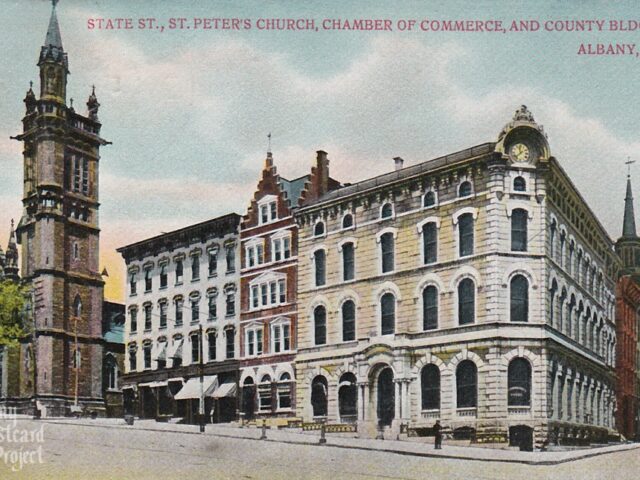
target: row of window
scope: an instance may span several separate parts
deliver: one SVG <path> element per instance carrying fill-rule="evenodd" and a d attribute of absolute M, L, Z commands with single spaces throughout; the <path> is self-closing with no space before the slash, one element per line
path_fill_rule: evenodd
<path fill-rule="evenodd" d="M 277 321 L 270 324 L 270 353 L 279 353 L 286 352 L 291 350 L 291 328 L 289 322 Z M 244 357 L 250 357 L 259 356 L 269 352 L 264 352 L 264 336 L 263 334 L 264 328 L 263 324 L 246 327 L 244 332 L 245 338 L 245 344 Z"/>
<path fill-rule="evenodd" d="M 512 277 L 510 281 L 510 321 L 515 322 L 529 322 L 529 281 L 524 275 L 518 274 Z M 458 325 L 474 324 L 475 320 L 476 304 L 476 285 L 472 278 L 466 277 L 459 282 L 457 288 L 457 301 Z M 424 331 L 437 329 L 439 325 L 439 315 L 438 288 L 434 285 L 427 285 L 422 291 L 422 323 Z M 382 295 L 379 302 L 380 322 L 379 330 L 381 335 L 388 335 L 396 333 L 396 298 L 393 293 L 387 292 Z M 356 306 L 353 300 L 346 300 L 341 306 L 342 341 L 352 341 L 356 339 Z M 327 345 L 327 311 L 325 305 L 317 305 L 313 311 L 314 333 L 314 345 Z"/>
<path fill-rule="evenodd" d="M 158 314 L 153 313 L 153 305 L 149 301 L 142 306 L 144 326 L 144 331 L 150 331 L 153 327 L 153 317 L 158 318 L 158 325 L 160 329 L 166 328 L 169 320 L 168 316 L 169 304 L 168 299 L 162 299 L 158 301 Z M 173 299 L 174 326 L 178 327 L 183 325 L 184 317 L 184 299 L 180 296 Z M 200 310 L 200 301 L 201 299 L 199 295 L 191 295 L 189 299 L 190 307 L 186 308 L 190 311 L 190 317 L 191 323 L 198 323 L 201 317 Z M 218 318 L 217 298 L 216 294 L 207 296 L 207 320 L 214 321 Z M 235 296 L 235 291 L 227 291 L 225 298 L 225 317 L 234 316 L 236 311 L 235 306 L 236 301 Z M 138 307 L 134 306 L 129 308 L 129 333 L 136 333 L 138 329 Z"/>
<path fill-rule="evenodd" d="M 205 334 L 207 341 L 207 345 L 200 345 L 200 332 L 194 332 L 189 335 L 190 356 L 191 364 L 198 364 L 200 361 L 200 353 L 202 348 L 203 356 L 203 362 L 209 362 L 218 360 L 217 343 L 217 337 L 218 333 L 214 330 L 210 330 Z M 158 354 L 155 359 L 158 369 L 168 368 L 167 359 L 172 359 L 172 368 L 182 366 L 183 355 L 182 348 L 184 339 L 180 336 L 176 336 L 173 341 L 174 345 L 174 350 L 171 354 L 167 353 L 167 349 L 168 345 L 166 341 L 158 342 Z M 224 329 L 225 345 L 225 359 L 231 359 L 235 357 L 235 329 L 231 328 Z M 152 344 L 149 340 L 143 343 L 142 350 L 143 369 L 147 370 L 152 368 Z M 129 346 L 129 371 L 137 371 L 137 346 L 134 344 Z"/>
<path fill-rule="evenodd" d="M 199 281 L 201 277 L 201 254 L 192 254 L 190 259 L 191 277 L 192 282 Z M 218 268 L 218 251 L 214 249 L 208 252 L 207 263 L 208 277 L 216 276 Z M 174 272 L 176 285 L 182 284 L 184 280 L 185 259 L 178 258 L 174 260 L 175 266 Z M 163 289 L 168 287 L 168 262 L 162 264 L 158 266 L 159 288 Z M 226 273 L 229 274 L 235 272 L 235 250 L 232 246 L 226 249 Z M 154 272 L 152 267 L 145 267 L 143 275 L 144 287 L 144 291 L 148 292 L 152 291 L 153 285 Z M 137 272 L 129 272 L 129 285 L 130 295 L 137 295 Z"/>
<path fill-rule="evenodd" d="M 383 220 L 395 218 L 395 212 L 394 205 L 390 202 L 385 202 L 380 208 L 379 218 Z M 473 195 L 473 186 L 470 181 L 465 180 L 457 187 L 458 198 L 464 198 Z M 437 204 L 437 193 L 431 190 L 425 193 L 422 198 L 422 207 L 425 208 L 435 207 Z M 526 181 L 523 177 L 519 176 L 513 180 L 513 192 L 526 192 Z M 354 218 L 352 213 L 346 213 L 342 218 L 341 226 L 343 230 L 353 228 L 354 226 Z M 315 223 L 313 230 L 313 235 L 317 237 L 326 235 L 325 223 L 321 220 Z"/>
<path fill-rule="evenodd" d="M 266 263 L 266 259 L 264 243 L 263 239 L 256 239 L 248 242 L 245 246 L 245 267 L 249 268 Z M 289 259 L 292 254 L 290 234 L 287 232 L 284 236 L 280 235 L 274 236 L 271 240 L 271 248 L 270 253 L 272 262 L 280 262 L 278 261 Z"/>
<path fill-rule="evenodd" d="M 526 252 L 528 247 L 527 243 L 528 227 L 528 212 L 523 209 L 514 209 L 511 216 L 511 251 Z M 460 257 L 465 257 L 474 254 L 474 222 L 473 213 L 464 213 L 457 218 L 458 242 L 458 252 Z M 431 221 L 421 226 L 422 244 L 422 258 L 425 265 L 436 263 L 438 259 L 438 225 L 436 221 Z M 378 238 L 380 246 L 379 253 L 381 273 L 389 273 L 395 271 L 395 248 L 396 234 L 395 230 L 384 232 Z M 340 245 L 342 260 L 342 281 L 349 281 L 355 279 L 355 244 L 351 242 L 346 242 Z M 313 259 L 315 286 L 324 286 L 326 282 L 326 253 L 324 249 L 314 250 Z"/>
<path fill-rule="evenodd" d="M 277 410 L 290 409 L 292 405 L 291 400 L 291 393 L 292 389 L 291 376 L 288 372 L 283 372 L 280 376 L 277 382 L 273 381 L 270 375 L 266 374 L 262 376 L 259 383 L 255 385 L 252 377 L 247 377 L 243 383 L 243 394 L 242 392 L 243 403 L 242 408 L 245 415 L 252 415 L 254 410 L 254 404 L 257 403 L 259 413 L 272 411 L 274 406 Z"/>

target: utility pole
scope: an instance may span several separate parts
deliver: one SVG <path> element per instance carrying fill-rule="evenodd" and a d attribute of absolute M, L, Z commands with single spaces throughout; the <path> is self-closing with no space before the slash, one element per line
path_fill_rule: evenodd
<path fill-rule="evenodd" d="M 199 429 L 201 433 L 205 433 L 204 412 L 204 386 L 203 381 L 204 381 L 203 346 L 203 328 L 201 324 L 199 327 L 199 363 L 200 385 L 199 413 L 199 423 L 200 427 Z"/>
<path fill-rule="evenodd" d="M 74 321 L 75 339 L 75 349 L 74 353 L 75 369 L 75 392 L 74 405 L 77 411 L 78 403 L 78 395 L 79 375 L 80 361 L 78 347 L 78 332 L 77 328 L 78 318 L 77 313 L 79 312 L 74 312 L 75 322 Z"/>

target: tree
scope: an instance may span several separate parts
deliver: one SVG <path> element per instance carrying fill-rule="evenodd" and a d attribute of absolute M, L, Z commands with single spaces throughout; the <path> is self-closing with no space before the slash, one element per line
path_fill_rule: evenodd
<path fill-rule="evenodd" d="M 10 281 L 6 280 L 0 283 L 0 346 L 15 346 L 31 332 L 31 321 L 29 310 L 31 308 L 29 300 L 29 287 Z"/>

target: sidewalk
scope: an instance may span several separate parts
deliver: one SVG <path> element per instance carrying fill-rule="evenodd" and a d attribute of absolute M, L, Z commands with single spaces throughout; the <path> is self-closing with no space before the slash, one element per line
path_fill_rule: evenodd
<path fill-rule="evenodd" d="M 364 439 L 327 435 L 325 447 L 381 451 L 402 455 L 513 463 L 533 465 L 554 465 L 621 451 L 640 449 L 640 444 L 624 444 L 567 451 L 537 452 L 525 452 L 477 447 L 449 446 L 445 444 L 441 450 L 435 450 L 432 444 L 409 441 Z M 204 435 L 232 438 L 306 445 L 316 445 L 321 448 L 319 442 L 320 432 L 301 432 L 284 429 L 280 430 L 268 429 L 266 433 L 267 440 L 260 440 L 261 429 L 254 427 L 241 428 L 237 426 L 222 424 L 207 424 Z M 123 419 L 76 419 L 59 418 L 40 420 L 45 423 L 70 424 L 98 428 L 114 428 L 128 430 L 163 431 L 174 433 L 201 435 L 197 425 L 190 425 L 163 423 L 152 420 L 136 420 L 133 426 L 127 426 Z"/>

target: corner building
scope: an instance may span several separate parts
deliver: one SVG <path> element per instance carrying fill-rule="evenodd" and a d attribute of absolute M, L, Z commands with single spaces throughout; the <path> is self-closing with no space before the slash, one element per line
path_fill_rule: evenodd
<path fill-rule="evenodd" d="M 611 240 L 551 153 L 545 133 L 523 105 L 500 133 L 497 140 L 405 168 L 396 158 L 396 171 L 307 199 L 295 215 L 299 228 L 298 352 L 296 360 L 297 413 L 307 421 L 321 418 L 333 422 L 356 422 L 362 435 L 374 435 L 378 426 L 395 434 L 403 425 L 421 435 L 438 419 L 458 438 L 483 443 L 509 443 L 528 449 L 546 440 L 571 445 L 606 439 L 613 429 L 615 340 L 614 311 L 614 276 L 618 267 Z"/>

